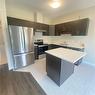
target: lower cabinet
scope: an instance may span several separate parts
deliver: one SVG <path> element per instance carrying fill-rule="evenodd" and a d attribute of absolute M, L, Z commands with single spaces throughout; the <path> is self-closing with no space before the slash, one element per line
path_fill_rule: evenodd
<path fill-rule="evenodd" d="M 49 44 L 48 47 L 49 50 L 52 49 L 58 48 L 61 47 L 61 46 L 53 44 Z"/>
<path fill-rule="evenodd" d="M 53 44 L 49 44 L 48 47 L 49 50 L 52 49 L 58 48 L 63 47 L 61 48 L 66 48 L 78 51 L 82 51 L 83 53 L 84 49 L 85 48 L 80 49 L 82 48 L 77 48 L 65 46 L 57 45 Z"/>

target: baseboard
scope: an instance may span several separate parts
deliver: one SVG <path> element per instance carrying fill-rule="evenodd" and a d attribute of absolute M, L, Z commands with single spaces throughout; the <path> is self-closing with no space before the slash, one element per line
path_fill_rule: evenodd
<path fill-rule="evenodd" d="M 81 62 L 84 64 L 87 64 L 95 67 L 95 63 L 93 63 L 86 61 Z"/>

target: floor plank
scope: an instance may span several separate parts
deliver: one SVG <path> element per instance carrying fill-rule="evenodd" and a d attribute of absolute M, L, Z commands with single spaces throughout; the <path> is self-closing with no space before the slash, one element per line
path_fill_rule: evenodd
<path fill-rule="evenodd" d="M 0 72 L 3 71 L 9 71 L 8 68 L 8 64 L 3 64 L 5 65 L 0 65 Z"/>
<path fill-rule="evenodd" d="M 31 72 L 31 73 L 36 80 L 42 88 L 43 88 L 47 95 L 95 95 L 95 68 L 94 64 L 93 66 L 89 65 L 92 63 L 87 64 L 83 63 L 78 66 L 75 66 L 75 68 L 74 72 L 61 86 L 60 88 L 56 83 L 55 83 L 47 76 L 46 69 L 46 61 L 45 59 L 41 59 L 39 60 L 38 60 L 34 63 L 36 64 L 33 64 L 21 69 L 21 68 L 17 71 L 27 72 Z"/>
<path fill-rule="evenodd" d="M 45 93 L 39 85 L 35 80 L 32 75 L 28 72 L 18 72 L 8 71 L 8 66 L 7 65 L 3 65 L 1 66 L 0 67 L 0 95 L 47 95 Z"/>

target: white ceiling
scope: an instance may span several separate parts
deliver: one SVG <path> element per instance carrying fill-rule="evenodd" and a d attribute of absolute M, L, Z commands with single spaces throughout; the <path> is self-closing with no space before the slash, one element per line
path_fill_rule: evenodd
<path fill-rule="evenodd" d="M 93 6 L 95 6 L 95 0 L 63 0 L 62 6 L 60 8 L 56 9 L 51 8 L 48 4 L 48 1 L 50 0 L 6 0 L 8 4 L 9 2 L 11 4 L 12 3 L 17 4 L 21 6 L 23 6 L 23 5 L 28 8 L 33 10 L 34 9 L 35 9 L 41 12 L 45 15 L 51 18 L 55 18 L 59 16 L 63 15 L 67 13 L 75 11 L 86 8 Z"/>

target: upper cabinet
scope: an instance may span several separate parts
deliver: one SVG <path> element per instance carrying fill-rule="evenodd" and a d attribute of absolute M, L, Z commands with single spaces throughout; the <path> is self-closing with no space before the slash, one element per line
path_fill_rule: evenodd
<path fill-rule="evenodd" d="M 41 32 L 44 34 L 42 35 L 49 36 L 60 36 L 62 34 L 71 34 L 73 36 L 86 36 L 88 31 L 89 19 L 88 18 L 82 19 L 77 20 L 64 23 L 54 25 L 50 25 L 42 23 L 29 21 L 15 18 L 9 17 L 6 19 L 8 20 L 8 24 L 13 25 L 24 26 L 29 27 L 33 27 L 34 28 L 34 32 Z"/>
<path fill-rule="evenodd" d="M 55 25 L 49 25 L 49 36 L 55 36 Z"/>
<path fill-rule="evenodd" d="M 82 19 L 74 21 L 63 23 L 55 25 L 55 35 L 58 36 L 62 34 L 71 34 L 73 36 L 83 36 L 87 35 L 88 27 L 89 23 L 89 19 L 87 18 L 83 19 Z"/>
<path fill-rule="evenodd" d="M 36 32 L 43 32 L 43 35 L 49 35 L 49 25 L 41 23 L 29 21 L 16 18 L 11 17 L 7 17 L 8 24 L 11 25 L 21 26 L 28 27 L 33 27 L 35 33 Z"/>
<path fill-rule="evenodd" d="M 33 27 L 34 28 L 35 27 L 35 23 L 34 22 L 21 19 L 11 17 L 7 17 L 7 21 L 9 25 L 24 26 L 25 27 Z"/>
<path fill-rule="evenodd" d="M 49 35 L 49 25 L 41 23 L 35 22 L 35 32 L 43 32 L 43 35 Z"/>

